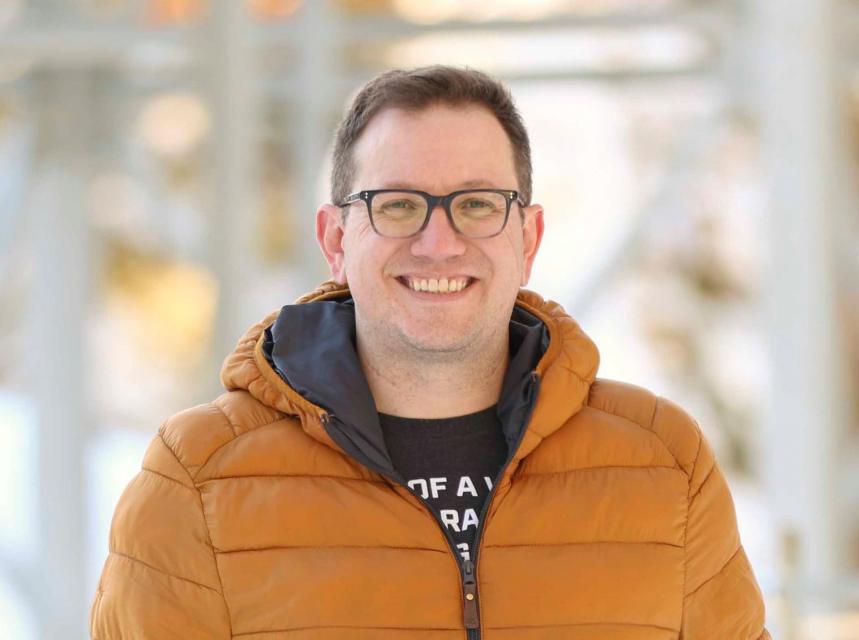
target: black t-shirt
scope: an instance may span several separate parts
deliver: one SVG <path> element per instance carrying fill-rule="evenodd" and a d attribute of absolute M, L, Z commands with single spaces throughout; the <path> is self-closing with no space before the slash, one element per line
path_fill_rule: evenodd
<path fill-rule="evenodd" d="M 380 413 L 379 417 L 386 445 L 394 467 L 407 481 L 410 488 L 436 510 L 464 560 L 473 559 L 471 552 L 480 514 L 496 476 L 508 454 L 508 448 L 494 406 L 468 415 L 439 419 L 404 418 Z"/>

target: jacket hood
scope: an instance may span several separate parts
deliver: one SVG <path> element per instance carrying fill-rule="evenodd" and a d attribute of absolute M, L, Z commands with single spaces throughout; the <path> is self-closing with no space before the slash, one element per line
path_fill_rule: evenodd
<path fill-rule="evenodd" d="M 382 474 L 397 477 L 386 451 L 375 406 L 355 349 L 354 303 L 347 286 L 328 280 L 293 303 L 271 312 L 247 330 L 221 368 L 221 381 L 228 391 L 244 390 L 262 403 L 288 415 L 297 416 L 307 434 L 332 447 L 343 450 Z M 600 355 L 595 344 L 557 303 L 543 300 L 538 294 L 520 288 L 510 321 L 510 360 L 496 409 L 514 461 L 520 460 L 582 408 L 598 369 Z"/>

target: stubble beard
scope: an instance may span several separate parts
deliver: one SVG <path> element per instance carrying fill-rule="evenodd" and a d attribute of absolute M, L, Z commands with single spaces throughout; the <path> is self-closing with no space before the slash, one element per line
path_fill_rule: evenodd
<path fill-rule="evenodd" d="M 440 324 L 421 334 L 421 325 L 405 326 L 387 317 L 364 318 L 356 309 L 356 323 L 362 345 L 362 351 L 379 364 L 383 364 L 390 373 L 420 377 L 420 371 L 428 367 L 441 367 L 453 374 L 468 371 L 480 375 L 497 367 L 498 349 L 507 349 L 509 324 L 507 320 L 494 326 L 484 324 L 477 318 L 469 318 L 465 327 Z"/>
<path fill-rule="evenodd" d="M 378 318 L 368 323 L 363 323 L 356 317 L 356 322 L 361 323 L 367 346 L 387 353 L 389 357 L 402 362 L 411 362 L 419 364 L 452 363 L 471 356 L 472 351 L 479 351 L 479 344 L 486 341 L 479 328 L 475 326 L 474 320 L 468 321 L 465 333 L 463 327 L 446 324 L 444 316 L 440 314 L 430 314 L 425 324 L 410 317 L 400 322 L 390 317 Z"/>

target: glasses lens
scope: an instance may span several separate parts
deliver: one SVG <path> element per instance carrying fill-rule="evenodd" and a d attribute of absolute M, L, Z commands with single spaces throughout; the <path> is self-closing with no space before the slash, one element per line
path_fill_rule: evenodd
<path fill-rule="evenodd" d="M 406 192 L 383 192 L 375 195 L 372 200 L 372 217 L 377 232 L 387 237 L 405 237 L 414 233 L 419 229 L 425 218 L 427 206 L 426 202 L 422 196 Z"/>
<path fill-rule="evenodd" d="M 474 238 L 488 237 L 499 233 L 503 227 L 507 210 L 507 198 L 502 194 L 484 191 L 473 191 L 458 195 L 451 203 L 451 210 L 456 226 L 464 235 Z"/>

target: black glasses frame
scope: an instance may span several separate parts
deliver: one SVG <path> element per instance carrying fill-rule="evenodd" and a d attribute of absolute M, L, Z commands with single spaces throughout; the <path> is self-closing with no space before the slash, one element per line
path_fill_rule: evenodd
<path fill-rule="evenodd" d="M 466 189 L 454 191 L 445 195 L 433 195 L 423 191 L 410 189 L 378 189 L 376 190 L 365 190 L 348 195 L 338 207 L 346 207 L 360 200 L 366 203 L 368 214 L 372 228 L 379 235 L 384 237 L 405 238 L 412 237 L 422 232 L 428 224 L 430 217 L 436 206 L 442 205 L 451 226 L 456 232 L 467 237 L 472 237 L 465 234 L 456 226 L 450 207 L 452 202 L 457 196 L 467 193 L 492 193 L 505 195 L 506 209 L 503 223 L 499 231 L 488 236 L 480 236 L 473 239 L 481 239 L 494 237 L 500 234 L 505 228 L 508 221 L 512 203 L 516 202 L 521 206 L 526 206 L 516 190 L 494 189 Z M 427 202 L 427 211 L 421 226 L 413 233 L 406 236 L 387 236 L 379 232 L 375 225 L 372 210 L 372 201 L 375 196 L 382 193 L 407 193 L 421 196 Z"/>

